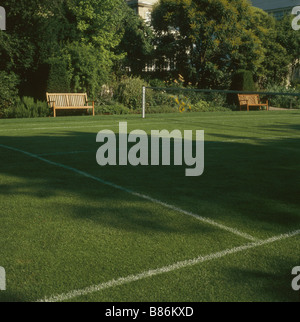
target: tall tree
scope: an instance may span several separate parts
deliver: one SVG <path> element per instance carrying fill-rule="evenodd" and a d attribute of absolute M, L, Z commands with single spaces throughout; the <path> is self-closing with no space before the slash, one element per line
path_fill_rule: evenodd
<path fill-rule="evenodd" d="M 291 25 L 294 16 L 290 15 L 286 15 L 283 19 L 278 22 L 277 26 L 277 41 L 281 46 L 285 48 L 287 55 L 289 59 L 290 74 L 291 78 L 295 71 L 300 68 L 300 31 L 294 31 Z"/>
<path fill-rule="evenodd" d="M 123 19 L 125 2 L 121 0 L 53 0 L 49 1 L 33 0 L 3 0 L 2 6 L 6 7 L 7 17 L 7 32 L 0 34 L 0 49 L 1 69 L 15 72 L 22 81 L 21 87 L 28 89 L 33 89 L 37 92 L 37 88 L 43 77 L 47 77 L 47 65 L 55 64 L 68 67 L 66 74 L 70 76 L 71 83 L 75 90 L 87 90 L 91 95 L 96 95 L 97 89 L 109 78 L 114 61 L 120 59 L 122 55 L 116 55 L 114 50 L 121 40 L 122 36 L 121 24 Z"/>
<path fill-rule="evenodd" d="M 131 74 L 135 75 L 140 76 L 146 64 L 151 60 L 153 52 L 153 43 L 154 37 L 152 29 L 147 23 L 128 6 L 124 8 L 123 31 L 123 36 L 121 41 L 119 45 L 116 50 L 116 53 L 125 53 L 124 59 L 121 62 L 121 66 L 119 65 L 118 67 L 124 70 L 124 68 L 130 68 Z"/>
<path fill-rule="evenodd" d="M 273 16 L 260 9 L 253 7 L 251 16 L 252 24 L 252 28 L 257 36 L 261 40 L 263 48 L 262 62 L 256 72 L 255 76 L 261 87 L 265 87 L 269 85 L 280 84 L 286 83 L 289 72 L 289 66 L 291 62 L 291 58 L 287 51 L 278 40 L 279 34 L 277 26 L 281 22 L 277 22 Z"/>
<path fill-rule="evenodd" d="M 157 49 L 156 53 L 158 60 L 176 60 L 176 71 L 185 76 L 185 78 L 200 87 L 229 87 L 232 72 L 241 69 L 245 69 L 256 72 L 262 62 L 263 48 L 260 40 L 251 28 L 251 6 L 247 0 L 161 0 L 154 9 L 152 22 L 156 33 Z"/>

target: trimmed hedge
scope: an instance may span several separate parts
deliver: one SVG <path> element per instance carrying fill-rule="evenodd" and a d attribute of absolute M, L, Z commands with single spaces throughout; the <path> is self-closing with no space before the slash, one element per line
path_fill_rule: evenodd
<path fill-rule="evenodd" d="M 67 65 L 65 61 L 56 59 L 52 61 L 51 60 L 48 79 L 47 88 L 47 92 L 54 93 L 70 93 L 71 91 L 70 77 L 67 69 Z"/>
<path fill-rule="evenodd" d="M 232 81 L 231 90 L 240 91 L 255 91 L 257 90 L 253 79 L 253 75 L 251 71 L 243 70 L 238 70 L 233 76 Z M 236 94 L 228 94 L 227 99 L 227 103 L 230 105 L 239 106 L 239 102 L 238 97 Z"/>

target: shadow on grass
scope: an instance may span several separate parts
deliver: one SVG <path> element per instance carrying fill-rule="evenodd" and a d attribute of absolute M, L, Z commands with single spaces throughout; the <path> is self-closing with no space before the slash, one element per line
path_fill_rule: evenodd
<path fill-rule="evenodd" d="M 280 246 L 276 246 L 278 247 L 277 253 L 281 251 L 283 255 L 279 256 L 274 255 L 270 256 L 264 254 L 264 261 L 256 264 L 257 268 L 223 268 L 222 272 L 224 273 L 229 283 L 237 289 L 245 290 L 242 295 L 241 301 L 250 301 L 254 294 L 258 301 L 287 302 L 300 302 L 300 292 L 294 291 L 291 285 L 293 277 L 290 272 L 295 265 L 295 262 L 291 260 L 284 254 L 284 250 L 280 250 Z"/>
<path fill-rule="evenodd" d="M 300 165 L 300 150 L 292 154 L 284 149 L 300 144 L 299 138 L 263 141 L 258 145 L 247 143 L 205 141 L 205 173 L 199 177 L 185 177 L 185 166 L 177 167 L 172 166 L 144 167 L 100 167 L 96 162 L 96 152 L 98 147 L 95 134 L 83 132 L 53 133 L 25 137 L 4 136 L 0 137 L 0 143 L 36 154 L 85 150 L 96 151 L 74 155 L 64 154 L 43 157 L 48 160 L 72 167 L 139 193 L 145 194 L 181 208 L 212 219 L 247 232 L 256 232 L 262 236 L 274 235 L 292 230 L 299 229 L 300 221 L 299 179 Z M 215 239 L 215 228 L 202 225 L 195 225 L 194 221 L 187 220 L 184 224 L 178 225 L 170 210 L 163 214 L 163 207 L 150 203 L 124 192 L 73 172 L 41 161 L 24 154 L 9 150 L 0 147 L 1 168 L 0 199 L 6 200 L 5 205 L 21 216 L 25 207 L 32 212 L 31 222 L 43 225 L 43 205 L 53 205 L 51 226 L 56 227 L 65 211 L 83 227 L 85 223 L 96 226 L 111 227 L 122 232 L 137 233 L 148 235 L 159 233 L 167 234 L 172 233 L 182 234 L 182 243 L 185 248 L 186 236 L 208 235 Z M 21 295 L 7 293 L 1 296 L 0 301 L 24 301 Z M 269 278 L 260 272 L 243 271 L 241 275 L 246 274 L 250 280 Z M 51 232 L 49 239 L 54 242 L 63 243 L 63 231 Z M 219 134 L 218 138 L 231 139 L 235 136 Z M 2 208 L 0 214 L 4 219 L 7 211 Z M 36 210 L 35 199 L 41 202 Z M 41 245 L 42 254 L 48 246 Z M 62 202 L 62 198 L 70 199 L 68 203 Z M 26 227 L 21 227 L 22 231 L 26 235 Z M 32 197 L 33 202 L 28 202 L 28 197 Z M 98 236 L 100 240 L 106 237 Z M 236 271 L 232 274 L 240 274 Z"/>
<path fill-rule="evenodd" d="M 10 291 L 1 291 L 0 296 L 0 302 L 4 303 L 7 302 L 24 302 L 28 300 L 24 296 L 23 298 L 20 294 L 16 294 Z"/>
<path fill-rule="evenodd" d="M 137 192 L 147 194 L 153 197 L 205 216 L 225 222 L 233 218 L 238 220 L 240 226 L 247 217 L 249 223 L 263 224 L 262 229 L 272 230 L 272 226 L 277 225 L 284 229 L 293 228 L 300 223 L 299 176 L 300 152 L 284 151 L 290 146 L 300 145 L 299 138 L 264 141 L 257 145 L 233 142 L 205 142 L 205 173 L 199 177 L 185 177 L 185 166 L 175 167 L 151 166 L 145 167 L 121 166 L 101 168 L 96 162 L 96 153 L 98 146 L 95 141 L 95 134 L 80 132 L 73 132 L 66 136 L 52 135 L 20 137 L 0 137 L 0 143 L 33 153 L 63 152 L 74 151 L 83 149 L 96 152 L 70 155 L 45 156 L 46 159 L 70 166 Z M 137 200 L 130 195 L 81 176 L 73 172 L 53 166 L 20 153 L 0 148 L 1 160 L 1 173 L 6 176 L 24 179 L 22 183 L 10 181 L 0 184 L 0 195 L 31 195 L 38 198 L 48 198 L 61 194 L 75 193 L 87 200 L 109 200 L 112 208 L 120 201 Z M 122 228 L 130 226 L 140 229 L 144 227 L 162 230 L 148 217 L 143 217 L 143 203 L 139 208 L 132 209 L 133 216 L 122 217 L 122 210 L 119 216 Z M 80 210 L 79 206 L 74 206 L 74 216 L 84 218 L 89 211 L 89 205 Z M 100 224 L 102 217 L 105 224 L 109 218 L 92 214 L 88 218 Z M 219 138 L 229 139 L 234 137 L 219 134 Z M 112 226 L 119 225 L 117 221 L 111 220 Z M 95 209 L 90 205 L 93 214 Z"/>

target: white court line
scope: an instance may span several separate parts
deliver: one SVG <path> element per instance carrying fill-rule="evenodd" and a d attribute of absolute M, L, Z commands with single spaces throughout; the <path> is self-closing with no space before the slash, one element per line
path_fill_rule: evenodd
<path fill-rule="evenodd" d="M 0 147 L 17 152 L 21 153 L 44 162 L 73 172 L 111 187 L 128 193 L 132 195 L 143 199 L 162 206 L 164 207 L 189 216 L 194 218 L 202 222 L 218 228 L 244 238 L 251 241 L 257 241 L 258 239 L 248 234 L 214 221 L 208 218 L 200 216 L 190 212 L 153 198 L 149 196 L 142 194 L 138 193 L 134 191 L 94 176 L 88 173 L 63 164 L 51 161 L 35 154 L 12 147 L 0 144 Z"/>
<path fill-rule="evenodd" d="M 36 302 L 61 302 L 73 299 L 74 298 L 98 292 L 106 289 L 115 287 L 130 283 L 155 276 L 192 266 L 217 259 L 222 258 L 228 255 L 239 253 L 256 248 L 262 246 L 270 244 L 290 238 L 294 237 L 300 234 L 300 229 L 295 231 L 273 237 L 266 240 L 244 245 L 242 246 L 224 250 L 223 251 L 212 254 L 206 256 L 202 256 L 192 259 L 178 262 L 171 265 L 162 267 L 157 269 L 149 270 L 136 275 L 130 275 L 126 277 L 116 279 L 96 285 L 91 286 L 83 289 L 75 290 L 70 292 L 44 298 Z"/>

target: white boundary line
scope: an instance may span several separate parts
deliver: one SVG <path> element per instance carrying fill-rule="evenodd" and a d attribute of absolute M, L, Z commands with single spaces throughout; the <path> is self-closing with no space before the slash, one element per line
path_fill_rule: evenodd
<path fill-rule="evenodd" d="M 149 196 L 142 194 L 136 192 L 108 181 L 102 179 L 94 176 L 90 174 L 66 165 L 49 160 L 35 154 L 12 147 L 0 144 L 0 147 L 20 153 L 24 154 L 32 158 L 34 158 L 54 166 L 62 168 L 71 171 L 80 175 L 96 181 L 119 190 L 126 192 L 132 195 L 143 199 L 162 206 L 180 213 L 194 218 L 202 222 L 218 228 L 244 238 L 251 241 L 258 241 L 258 239 L 248 234 L 214 221 L 208 218 L 200 216 L 191 212 L 190 212 L 153 198 Z"/>
<path fill-rule="evenodd" d="M 222 258 L 228 255 L 239 253 L 256 248 L 261 246 L 270 244 L 290 238 L 294 237 L 300 234 L 300 229 L 295 231 L 273 237 L 266 240 L 253 243 L 229 249 L 202 257 L 202 256 L 192 259 L 178 262 L 171 265 L 151 270 L 145 271 L 139 274 L 135 275 L 130 275 L 126 277 L 116 279 L 96 285 L 62 294 L 53 296 L 36 301 L 38 302 L 61 302 L 65 301 L 70 300 L 77 297 L 87 295 L 101 291 L 106 289 L 115 287 L 119 286 L 151 277 L 181 269 L 217 259 Z"/>

